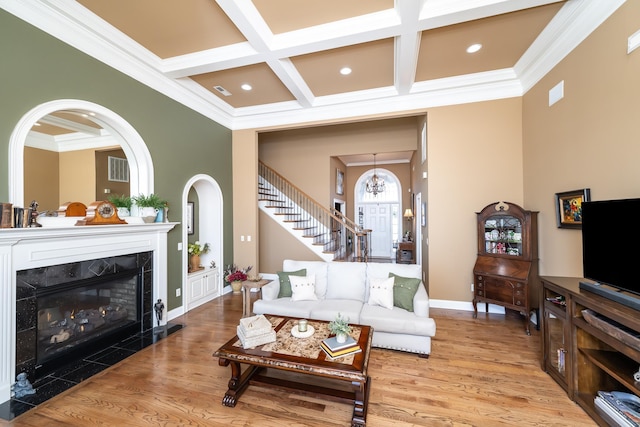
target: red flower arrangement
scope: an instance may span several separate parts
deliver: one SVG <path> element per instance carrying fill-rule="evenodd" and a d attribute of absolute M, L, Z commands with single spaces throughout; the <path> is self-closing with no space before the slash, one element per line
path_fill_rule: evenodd
<path fill-rule="evenodd" d="M 228 266 L 225 270 L 225 281 L 229 283 L 236 281 L 244 281 L 248 279 L 247 273 L 252 269 L 252 265 L 244 269 L 240 269 L 234 264 Z"/>
<path fill-rule="evenodd" d="M 227 281 L 230 282 L 239 281 L 243 281 L 247 280 L 247 275 L 241 271 L 237 271 L 237 272 L 231 274 L 227 276 Z"/>

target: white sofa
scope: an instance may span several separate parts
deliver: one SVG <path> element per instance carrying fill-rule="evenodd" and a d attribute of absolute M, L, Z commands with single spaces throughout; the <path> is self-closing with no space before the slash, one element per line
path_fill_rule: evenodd
<path fill-rule="evenodd" d="M 257 314 L 269 314 L 329 321 L 333 320 L 338 313 L 349 319 L 350 323 L 369 325 L 374 329 L 372 346 L 416 353 L 427 358 L 431 351 L 431 339 L 435 334 L 436 328 L 434 320 L 429 317 L 429 299 L 421 277 L 421 265 L 409 264 L 305 261 L 285 260 L 283 264 L 283 272 L 289 272 L 306 269 L 306 276 L 315 276 L 315 292 L 317 300 L 292 301 L 292 297 L 278 297 L 280 284 L 277 279 L 262 287 L 262 297 L 253 304 L 253 312 Z M 369 304 L 370 287 L 372 282 L 376 283 L 389 277 L 389 272 L 402 277 L 421 279 L 413 300 L 413 312 L 394 306 L 390 309 L 382 306 Z"/>

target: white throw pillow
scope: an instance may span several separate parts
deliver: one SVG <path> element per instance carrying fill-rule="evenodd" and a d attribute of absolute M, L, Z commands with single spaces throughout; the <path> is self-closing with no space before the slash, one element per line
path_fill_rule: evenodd
<path fill-rule="evenodd" d="M 369 297 L 368 304 L 381 306 L 388 309 L 393 309 L 394 303 L 394 295 L 393 291 L 394 285 L 394 277 L 388 278 L 371 278 L 370 281 Z"/>
<path fill-rule="evenodd" d="M 289 276 L 291 285 L 292 292 L 291 301 L 314 300 L 318 299 L 315 292 L 315 276 Z"/>

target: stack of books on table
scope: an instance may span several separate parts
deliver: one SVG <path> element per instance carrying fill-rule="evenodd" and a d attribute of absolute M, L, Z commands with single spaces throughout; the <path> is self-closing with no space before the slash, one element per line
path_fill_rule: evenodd
<path fill-rule="evenodd" d="M 237 327 L 237 335 L 245 349 L 276 341 L 276 334 L 270 321 L 263 315 L 257 315 L 255 316 L 241 319 L 240 323 Z"/>
<path fill-rule="evenodd" d="M 608 424 L 613 426 L 630 427 L 636 427 L 640 426 L 640 398 L 633 394 L 616 391 L 609 392 L 603 391 L 598 391 L 594 401 L 595 406 Z"/>
<path fill-rule="evenodd" d="M 347 356 L 356 353 L 361 352 L 361 349 L 353 338 L 349 336 L 344 343 L 338 343 L 336 337 L 332 337 L 325 339 L 321 343 L 321 348 L 330 358 L 334 359 Z"/>

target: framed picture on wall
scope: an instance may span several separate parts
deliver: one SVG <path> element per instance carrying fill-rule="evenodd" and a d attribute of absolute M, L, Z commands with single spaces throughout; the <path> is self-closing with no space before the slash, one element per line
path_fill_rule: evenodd
<path fill-rule="evenodd" d="M 590 200 L 590 191 L 589 187 L 584 189 L 556 193 L 556 215 L 558 228 L 582 228 L 582 203 Z"/>
<path fill-rule="evenodd" d="M 186 210 L 186 214 L 187 224 L 186 224 L 188 236 L 194 234 L 194 202 L 187 202 Z"/>
<path fill-rule="evenodd" d="M 343 195 L 344 193 L 344 173 L 339 169 L 335 169 L 337 170 L 336 177 L 336 194 L 339 195 Z"/>

